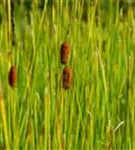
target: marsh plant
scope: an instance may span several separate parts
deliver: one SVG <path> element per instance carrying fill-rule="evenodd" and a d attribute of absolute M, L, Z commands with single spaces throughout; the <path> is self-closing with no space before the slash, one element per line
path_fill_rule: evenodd
<path fill-rule="evenodd" d="M 0 149 L 64 149 L 97 150 L 112 149 L 131 150 L 135 149 L 135 78 L 135 10 L 133 1 L 129 4 L 124 1 L 112 0 L 53 0 L 55 1 L 46 0 L 42 2 L 38 0 L 0 0 Z"/>
<path fill-rule="evenodd" d="M 69 67 L 64 67 L 62 74 L 63 86 L 64 89 L 70 89 L 72 85 L 72 69 Z"/>
<path fill-rule="evenodd" d="M 61 59 L 61 63 L 63 64 L 67 64 L 69 60 L 70 52 L 70 46 L 68 42 L 63 42 L 65 43 L 62 43 L 60 51 Z"/>
<path fill-rule="evenodd" d="M 9 71 L 8 80 L 9 84 L 13 89 L 15 87 L 17 80 L 17 74 L 16 67 L 13 65 L 12 65 Z"/>

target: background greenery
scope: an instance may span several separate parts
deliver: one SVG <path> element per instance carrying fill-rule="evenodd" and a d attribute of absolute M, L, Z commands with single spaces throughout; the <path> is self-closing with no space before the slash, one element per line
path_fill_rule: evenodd
<path fill-rule="evenodd" d="M 16 1 L 14 4 L 14 20 L 15 26 L 14 31 L 12 31 L 10 19 L 11 15 L 10 8 L 10 0 L 0 2 L 0 116 L 0 149 L 94 149 L 135 149 L 135 127 L 135 70 L 134 66 L 135 62 L 135 16 L 134 3 L 128 3 L 121 1 L 87 1 L 83 0 L 65 1 L 61 0 L 57 1 L 44 1 L 44 5 L 39 0 L 27 1 Z M 72 68 L 73 74 L 73 83 L 72 88 L 66 91 L 62 89 L 61 78 L 63 66 L 60 62 L 60 47 L 63 41 L 69 41 L 71 48 L 70 61 L 68 65 Z M 8 83 L 8 72 L 12 64 L 16 65 L 17 73 L 17 85 L 13 90 Z M 11 44 L 13 37 L 15 40 L 15 45 Z"/>

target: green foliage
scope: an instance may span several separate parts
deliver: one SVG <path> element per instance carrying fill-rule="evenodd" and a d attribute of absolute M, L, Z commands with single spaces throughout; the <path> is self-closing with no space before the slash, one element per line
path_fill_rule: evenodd
<path fill-rule="evenodd" d="M 4 149 L 8 148 L 17 149 L 109 149 L 134 149 L 135 145 L 134 141 L 135 137 L 135 131 L 134 127 L 135 123 L 135 74 L 134 70 L 135 58 L 135 46 L 134 7 L 131 5 L 127 7 L 126 12 L 121 12 L 121 7 L 120 3 L 111 2 L 101 3 L 94 1 L 90 3 L 83 0 L 81 2 L 77 0 L 73 2 L 59 0 L 55 1 L 50 4 L 46 0 L 41 10 L 39 9 L 37 0 L 33 0 L 33 4 L 27 4 L 27 10 L 24 6 L 24 1 L 15 5 L 14 16 L 16 41 L 14 46 L 9 44 L 11 39 L 9 35 L 9 23 L 6 18 L 8 16 L 6 6 L 6 2 L 1 5 L 2 22 L 0 25 L 0 82 L 3 94 L 3 98 L 0 94 L 0 148 Z M 71 47 L 70 60 L 68 65 L 72 68 L 73 74 L 73 85 L 71 89 L 65 91 L 62 87 L 62 71 L 64 67 L 60 62 L 60 49 L 61 45 L 64 41 L 68 41 Z M 12 63 L 16 66 L 18 76 L 17 85 L 13 90 L 8 86 L 8 71 Z"/>

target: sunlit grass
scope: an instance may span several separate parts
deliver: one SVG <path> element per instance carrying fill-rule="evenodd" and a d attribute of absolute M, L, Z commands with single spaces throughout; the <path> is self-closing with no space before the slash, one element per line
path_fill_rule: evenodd
<path fill-rule="evenodd" d="M 15 5 L 14 15 L 15 27 L 15 37 L 16 43 L 13 47 L 9 33 L 11 29 L 7 17 L 11 15 L 7 13 L 5 0 L 0 6 L 0 11 L 2 18 L 0 26 L 0 112 L 1 116 L 0 121 L 0 148 L 25 149 L 108 149 L 134 149 L 135 129 L 134 130 L 135 120 L 135 88 L 134 84 L 135 80 L 134 68 L 135 54 L 134 50 L 135 46 L 135 28 L 134 7 L 128 7 L 126 14 L 121 15 L 119 3 L 114 3 L 108 2 L 104 5 L 97 1 L 91 4 L 83 0 L 81 3 L 76 0 L 72 3 L 68 1 L 64 2 L 60 0 L 49 5 L 45 2 L 42 12 L 38 7 L 38 1 L 34 0 L 30 9 L 27 11 L 23 4 Z M 66 41 L 70 44 L 70 58 L 67 66 L 72 68 L 72 75 L 73 81 L 71 89 L 65 90 L 62 87 L 62 72 L 65 66 L 61 64 L 60 55 L 61 44 Z M 17 82 L 16 87 L 12 89 L 9 85 L 8 80 L 8 75 L 11 65 L 15 65 L 17 72 Z"/>

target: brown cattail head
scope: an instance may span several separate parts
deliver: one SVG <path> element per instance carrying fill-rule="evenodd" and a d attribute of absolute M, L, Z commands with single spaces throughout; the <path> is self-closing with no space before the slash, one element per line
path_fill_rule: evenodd
<path fill-rule="evenodd" d="M 8 81 L 10 86 L 13 88 L 14 88 L 16 84 L 17 76 L 16 67 L 15 66 L 11 66 L 11 67 L 9 71 Z"/>
<path fill-rule="evenodd" d="M 72 84 L 72 69 L 68 67 L 65 67 L 63 70 L 62 77 L 63 83 L 63 87 L 65 90 L 71 88 Z"/>
<path fill-rule="evenodd" d="M 61 55 L 61 62 L 62 64 L 66 64 L 68 62 L 70 51 L 70 46 L 68 42 L 63 42 L 65 43 L 62 43 L 60 51 Z"/>

